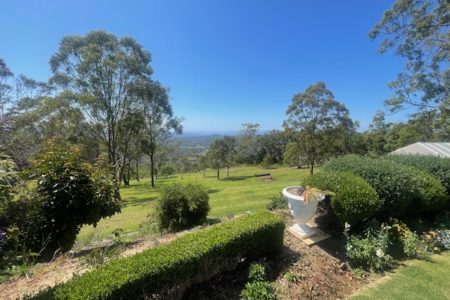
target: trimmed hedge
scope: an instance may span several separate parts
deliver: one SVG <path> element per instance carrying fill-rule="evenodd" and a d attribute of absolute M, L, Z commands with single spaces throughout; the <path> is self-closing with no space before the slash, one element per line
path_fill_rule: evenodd
<path fill-rule="evenodd" d="M 344 156 L 328 161 L 324 166 L 324 170 L 333 171 L 339 171 L 350 172 L 361 177 L 375 189 L 383 203 L 383 209 L 386 216 L 401 216 L 407 213 L 415 197 L 417 197 L 418 191 L 415 178 L 408 167 L 398 164 L 394 162 L 353 155 Z"/>
<path fill-rule="evenodd" d="M 433 176 L 437 178 L 445 188 L 448 196 L 450 199 L 450 159 L 432 156 L 416 155 L 387 155 L 386 158 L 395 162 L 411 166 L 420 169 L 429 173 Z"/>
<path fill-rule="evenodd" d="M 398 217 L 408 214 L 413 214 L 426 211 L 439 210 L 445 202 L 445 198 L 442 187 L 431 175 L 411 167 L 390 160 L 376 159 L 351 155 L 337 158 L 330 161 L 325 164 L 324 169 L 334 171 L 345 171 L 350 172 L 365 179 L 376 191 L 383 202 L 383 212 L 385 217 L 391 216 Z"/>
<path fill-rule="evenodd" d="M 191 284 L 209 279 L 220 272 L 234 268 L 242 257 L 252 259 L 272 255 L 282 251 L 284 223 L 280 217 L 268 212 L 259 212 L 244 216 L 236 220 L 211 226 L 193 233 L 187 234 L 171 242 L 145 251 L 130 257 L 117 259 L 91 272 L 86 273 L 35 297 L 35 299 L 135 299 L 149 298 L 153 294 L 162 294 L 166 298 L 176 298 Z"/>
<path fill-rule="evenodd" d="M 309 185 L 320 189 L 324 191 L 327 191 L 335 193 L 331 197 L 331 206 L 334 212 L 342 224 L 348 223 L 354 225 L 373 217 L 378 212 L 382 205 L 382 202 L 379 198 L 375 190 L 362 178 L 347 172 L 327 172 L 325 171 L 309 177 L 304 182 L 305 185 Z"/>
<path fill-rule="evenodd" d="M 435 211 L 433 212 L 439 211 L 447 206 L 447 197 L 446 190 L 439 180 L 435 177 L 431 175 L 427 172 L 413 167 L 408 166 L 412 174 L 414 174 L 416 181 L 416 186 L 418 190 L 418 194 L 415 198 L 416 209 L 424 212 Z"/>

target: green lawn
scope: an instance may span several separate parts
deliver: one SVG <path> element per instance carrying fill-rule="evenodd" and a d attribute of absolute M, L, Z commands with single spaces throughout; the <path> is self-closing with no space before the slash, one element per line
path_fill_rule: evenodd
<path fill-rule="evenodd" d="M 422 261 L 416 260 L 408 261 L 406 266 L 398 268 L 392 273 L 376 282 L 356 295 L 350 298 L 351 300 L 386 299 L 406 299 L 410 300 L 415 299 L 431 299 L 435 300 L 444 299 L 450 299 L 450 251 L 439 255 L 433 255 L 430 261 Z"/>
<path fill-rule="evenodd" d="M 226 178 L 226 170 L 221 171 L 221 180 L 215 179 L 215 171 L 211 170 L 205 177 L 200 173 L 179 175 L 171 178 L 157 180 L 157 189 L 151 189 L 149 185 L 149 179 L 144 179 L 139 182 L 133 181 L 130 187 L 121 188 L 121 195 L 126 204 L 121 213 L 106 219 L 101 220 L 97 226 L 97 234 L 104 237 L 111 235 L 114 229 L 120 228 L 127 232 L 137 231 L 141 223 L 146 220 L 158 196 L 160 187 L 175 182 L 199 182 L 209 189 L 211 211 L 209 215 L 213 217 L 222 217 L 231 214 L 236 214 L 265 209 L 270 197 L 279 194 L 284 186 L 299 184 L 300 179 L 308 174 L 309 170 L 283 167 L 264 171 L 261 167 L 239 167 L 230 169 L 230 177 Z M 269 171 L 275 180 L 266 183 L 259 177 L 254 177 L 254 173 L 264 173 Z M 82 239 L 95 230 L 92 226 L 85 226 L 79 234 L 79 239 Z"/>

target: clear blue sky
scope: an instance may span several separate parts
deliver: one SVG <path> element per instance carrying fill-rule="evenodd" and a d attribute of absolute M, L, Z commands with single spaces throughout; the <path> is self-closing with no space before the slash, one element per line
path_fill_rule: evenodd
<path fill-rule="evenodd" d="M 122 1 L 66 0 L 38 1 L 4 0 L 0 6 L 0 55 L 17 75 L 21 73 L 39 80 L 46 80 L 50 75 L 49 58 L 57 50 L 59 42 L 64 35 L 82 35 L 92 30 L 102 29 L 120 36 L 132 36 L 152 53 L 154 77 L 169 88 L 175 113 L 185 118 L 185 131 L 225 131 L 238 130 L 242 122 L 259 122 L 265 130 L 280 128 L 292 96 L 319 80 L 323 80 L 334 93 L 336 98 L 347 105 L 353 118 L 359 121 L 363 130 L 367 127 L 376 111 L 383 109 L 382 101 L 392 95 L 387 85 L 402 69 L 403 61 L 391 53 L 380 56 L 377 52 L 378 43 L 368 39 L 367 33 L 394 2 L 383 0 L 372 1 L 354 0 L 339 1 L 333 0 L 298 1 L 238 0 L 162 0 Z"/>

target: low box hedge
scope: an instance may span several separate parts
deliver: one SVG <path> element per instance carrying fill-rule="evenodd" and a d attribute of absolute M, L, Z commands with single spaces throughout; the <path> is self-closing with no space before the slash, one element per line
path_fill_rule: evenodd
<path fill-rule="evenodd" d="M 281 251 L 283 244 L 283 237 L 284 223 L 280 217 L 269 212 L 257 212 L 229 222 L 217 224 L 183 236 L 169 243 L 152 248 L 130 257 L 117 259 L 97 269 L 74 278 L 66 283 L 35 296 L 34 299 L 135 299 L 150 298 L 157 293 L 163 298 L 179 298 L 185 288 L 194 283 L 204 281 L 223 271 L 233 269 L 244 256 L 250 259 L 272 255 Z"/>

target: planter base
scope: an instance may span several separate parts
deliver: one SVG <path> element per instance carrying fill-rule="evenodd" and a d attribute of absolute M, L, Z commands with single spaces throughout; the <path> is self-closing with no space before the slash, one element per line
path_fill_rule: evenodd
<path fill-rule="evenodd" d="M 294 236 L 295 235 L 301 239 L 303 239 L 311 237 L 315 235 L 316 235 L 316 231 L 312 228 L 305 224 L 295 224 L 291 226 L 290 225 L 289 230 L 291 233 L 295 232 Z"/>
<path fill-rule="evenodd" d="M 317 228 L 312 227 L 314 228 L 308 227 L 311 233 L 312 230 L 313 235 L 305 235 L 303 232 L 299 231 L 299 227 L 301 227 L 296 224 L 290 227 L 289 226 L 288 231 L 296 237 L 301 240 L 309 246 L 311 246 L 332 236 L 330 236 L 330 235 Z"/>

